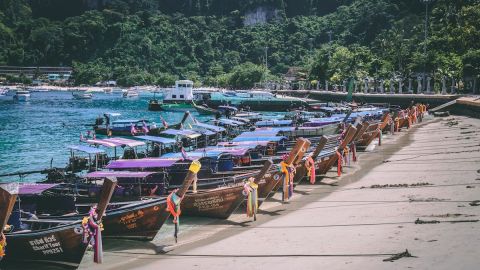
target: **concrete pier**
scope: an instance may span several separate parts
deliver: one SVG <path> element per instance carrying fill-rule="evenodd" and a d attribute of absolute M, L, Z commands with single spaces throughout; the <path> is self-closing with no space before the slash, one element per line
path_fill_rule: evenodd
<path fill-rule="evenodd" d="M 406 106 L 410 105 L 412 101 L 416 103 L 420 102 L 431 105 L 432 107 L 440 105 L 460 97 L 460 95 L 453 95 L 417 94 L 405 93 L 401 94 L 379 93 L 363 93 L 357 92 L 352 95 L 354 101 L 364 103 L 388 103 L 394 105 Z M 277 90 L 276 93 L 281 94 L 299 97 L 304 97 L 308 95 L 309 98 L 325 102 L 328 101 L 337 102 L 346 101 L 347 95 L 348 93 L 330 91 L 302 90 Z"/>

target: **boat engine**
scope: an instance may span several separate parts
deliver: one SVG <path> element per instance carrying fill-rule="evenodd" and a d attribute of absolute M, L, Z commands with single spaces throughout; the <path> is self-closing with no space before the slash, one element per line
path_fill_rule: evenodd
<path fill-rule="evenodd" d="M 53 168 L 45 170 L 45 172 L 47 175 L 47 181 L 50 183 L 58 183 L 63 182 L 66 176 L 64 170 L 59 168 Z"/>
<path fill-rule="evenodd" d="M 80 157 L 74 157 L 70 158 L 68 166 L 66 167 L 66 171 L 79 172 L 88 168 L 88 161 L 86 158 Z"/>

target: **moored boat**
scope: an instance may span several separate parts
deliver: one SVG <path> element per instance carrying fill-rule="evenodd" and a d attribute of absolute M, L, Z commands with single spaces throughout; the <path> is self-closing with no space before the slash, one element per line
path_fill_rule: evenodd
<path fill-rule="evenodd" d="M 25 268 L 25 264 L 31 263 L 32 265 L 45 264 L 56 264 L 72 268 L 77 268 L 81 261 L 91 239 L 89 235 L 86 231 L 81 219 L 69 220 L 38 220 L 33 219 L 27 220 L 20 220 L 20 209 L 18 209 L 18 214 L 12 215 L 10 219 L 18 219 L 18 223 L 23 225 L 5 234 L 5 237 L 8 244 L 8 249 L 0 265 L 9 264 Z M 105 180 L 100 201 L 92 214 L 96 214 L 97 218 L 91 217 L 96 226 L 101 223 L 101 218 L 105 212 L 107 206 L 114 190 L 116 182 L 111 180 Z M 94 246 L 100 253 L 102 248 L 100 239 L 96 238 Z M 100 254 L 96 252 L 95 258 L 96 262 L 101 262 Z M 93 227 L 89 227 L 89 229 L 95 230 L 97 236 L 100 236 L 99 231 Z"/>
<path fill-rule="evenodd" d="M 13 97 L 14 100 L 17 101 L 22 102 L 29 101 L 30 99 L 30 92 L 27 90 L 17 90 Z"/>
<path fill-rule="evenodd" d="M 83 100 L 84 99 L 91 99 L 93 98 L 93 94 L 88 92 L 72 92 L 72 97 L 75 99 Z"/>

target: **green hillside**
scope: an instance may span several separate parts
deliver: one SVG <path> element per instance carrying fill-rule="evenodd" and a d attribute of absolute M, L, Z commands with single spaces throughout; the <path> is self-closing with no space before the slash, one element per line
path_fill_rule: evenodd
<path fill-rule="evenodd" d="M 292 66 L 304 67 L 308 72 L 308 80 L 341 82 L 344 78 L 372 76 L 388 78 L 395 76 L 408 76 L 427 70 L 437 79 L 444 75 L 460 77 L 480 74 L 480 3 L 476 0 L 435 0 L 429 4 L 429 32 L 427 58 L 424 54 L 424 27 L 425 5 L 420 0 L 360 0 L 340 1 L 302 0 L 251 0 L 247 1 L 193 0 L 188 1 L 150 0 L 73 1 L 67 6 L 64 1 L 4 0 L 0 2 L 0 65 L 51 66 L 73 66 L 76 84 L 91 84 L 101 80 L 114 79 L 123 85 L 148 84 L 170 85 L 176 78 L 185 77 L 204 84 L 237 87 L 251 87 L 254 81 L 265 79 L 265 51 L 268 56 L 268 79 L 277 80 Z M 329 44 L 329 30 L 333 40 Z"/>

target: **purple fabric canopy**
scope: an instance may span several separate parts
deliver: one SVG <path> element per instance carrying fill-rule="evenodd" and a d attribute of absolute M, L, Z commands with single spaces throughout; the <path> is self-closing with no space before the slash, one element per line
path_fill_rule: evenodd
<path fill-rule="evenodd" d="M 86 178 L 105 178 L 109 177 L 128 178 L 144 178 L 150 175 L 156 173 L 154 172 L 140 172 L 120 171 L 97 171 L 95 172 L 87 173 Z"/>
<path fill-rule="evenodd" d="M 248 152 L 249 148 L 243 148 L 225 147 L 210 147 L 205 150 L 207 151 L 219 151 L 230 154 L 234 156 L 242 156 L 246 154 Z M 200 151 L 202 151 L 202 149 L 197 150 Z"/>
<path fill-rule="evenodd" d="M 39 194 L 46 190 L 56 186 L 59 184 L 51 184 L 31 183 L 22 183 L 20 184 L 19 185 L 19 195 L 30 195 Z"/>
<path fill-rule="evenodd" d="M 145 143 L 144 142 L 128 139 L 116 137 L 117 138 L 97 139 L 87 140 L 87 143 L 91 144 L 100 145 L 107 147 L 111 147 L 126 146 L 132 147 L 145 145 Z"/>
<path fill-rule="evenodd" d="M 113 138 L 104 139 L 104 141 L 121 144 L 121 145 L 125 145 L 131 147 L 133 147 L 145 145 L 145 143 L 141 141 L 134 140 L 117 137 Z"/>
<path fill-rule="evenodd" d="M 221 146 L 227 147 L 242 146 L 252 147 L 261 146 L 267 146 L 269 142 L 270 141 L 245 141 L 243 142 L 219 142 L 218 145 Z"/>
<path fill-rule="evenodd" d="M 164 168 L 172 166 L 176 162 L 181 159 L 175 158 L 171 158 L 167 159 L 163 158 L 146 158 L 142 159 L 122 160 L 113 161 L 108 164 L 106 168 L 111 169 L 116 169 L 145 168 Z"/>

